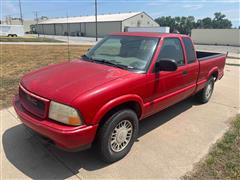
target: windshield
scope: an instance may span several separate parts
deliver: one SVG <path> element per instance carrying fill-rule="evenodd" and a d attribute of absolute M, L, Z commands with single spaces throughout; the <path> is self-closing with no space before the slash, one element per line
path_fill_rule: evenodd
<path fill-rule="evenodd" d="M 108 65 L 116 66 L 120 68 L 126 67 L 125 68 L 125 69 L 144 70 L 146 69 L 152 57 L 158 42 L 159 38 L 144 37 L 136 36 L 109 36 L 105 38 L 87 53 L 85 56 L 86 59 L 97 61 L 104 63 Z"/>

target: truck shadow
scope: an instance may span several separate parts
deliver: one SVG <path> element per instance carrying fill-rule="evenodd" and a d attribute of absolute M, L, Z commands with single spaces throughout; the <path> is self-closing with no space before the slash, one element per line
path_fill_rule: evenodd
<path fill-rule="evenodd" d="M 141 121 L 140 120 L 139 129 L 139 137 L 143 136 L 144 135 L 149 132 L 150 132 L 156 128 L 157 128 L 170 120 L 175 117 L 191 108 L 192 106 L 196 106 L 201 105 L 195 101 L 193 97 L 191 97 L 174 105 L 169 107 L 170 108 L 165 109 L 160 112 L 145 119 Z"/>
<path fill-rule="evenodd" d="M 27 128 L 24 125 L 20 124 L 9 129 L 5 131 L 2 137 L 3 150 L 6 156 L 7 160 L 23 173 L 31 178 L 36 179 L 65 179 L 77 174 L 82 171 L 94 171 L 105 167 L 109 165 L 101 161 L 97 154 L 93 148 L 89 150 L 80 152 L 66 152 L 52 146 L 46 143 L 40 139 L 38 135 Z M 139 137 L 140 137 L 146 134 L 177 116 L 183 112 L 189 109 L 193 106 L 198 105 L 190 98 L 167 109 L 140 122 Z"/>

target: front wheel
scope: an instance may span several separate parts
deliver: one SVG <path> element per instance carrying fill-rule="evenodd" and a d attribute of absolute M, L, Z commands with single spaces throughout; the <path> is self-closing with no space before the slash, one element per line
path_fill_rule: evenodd
<path fill-rule="evenodd" d="M 213 77 L 209 78 L 209 79 L 204 88 L 204 89 L 197 93 L 195 96 L 198 102 L 199 101 L 201 103 L 207 103 L 210 99 L 212 95 L 214 89 L 214 85 L 215 81 Z"/>
<path fill-rule="evenodd" d="M 104 161 L 110 163 L 114 162 L 121 159 L 122 158 L 127 155 L 131 148 L 138 134 L 138 120 L 137 116 L 135 112 L 129 109 L 125 109 L 127 110 L 121 110 L 117 112 L 107 119 L 107 120 L 101 128 L 98 135 L 98 146 L 99 152 Z"/>

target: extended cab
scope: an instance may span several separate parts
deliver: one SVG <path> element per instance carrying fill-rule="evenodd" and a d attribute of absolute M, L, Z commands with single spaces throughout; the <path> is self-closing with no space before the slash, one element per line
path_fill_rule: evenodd
<path fill-rule="evenodd" d="M 80 149 L 89 147 L 94 142 L 96 142 L 98 151 L 106 162 L 113 162 L 122 158 L 129 152 L 134 142 L 138 135 L 138 127 L 139 121 L 160 111 L 188 97 L 195 95 L 198 100 L 202 103 L 208 102 L 212 94 L 215 82 L 223 77 L 226 55 L 222 54 L 206 52 L 199 52 L 194 50 L 194 46 L 189 36 L 177 34 L 143 33 L 130 32 L 128 33 L 113 33 L 105 38 L 92 48 L 83 56 L 79 59 L 64 63 L 50 66 L 34 71 L 24 76 L 21 80 L 19 89 L 19 93 L 14 100 L 14 107 L 19 117 L 24 124 L 40 134 L 48 138 L 57 145 L 65 149 Z"/>

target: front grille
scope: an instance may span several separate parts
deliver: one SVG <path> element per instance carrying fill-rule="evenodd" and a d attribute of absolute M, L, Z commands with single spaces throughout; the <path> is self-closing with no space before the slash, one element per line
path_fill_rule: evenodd
<path fill-rule="evenodd" d="M 35 115 L 41 118 L 45 118 L 47 113 L 47 100 L 42 100 L 44 99 L 39 97 L 39 98 L 26 90 L 22 87 L 20 85 L 19 92 L 20 101 L 23 107 L 28 111 L 34 115 Z"/>

